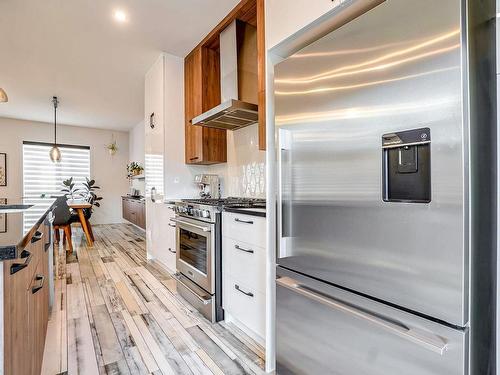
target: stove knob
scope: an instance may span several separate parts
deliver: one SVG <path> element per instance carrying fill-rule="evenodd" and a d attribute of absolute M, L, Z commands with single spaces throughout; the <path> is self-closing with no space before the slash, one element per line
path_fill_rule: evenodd
<path fill-rule="evenodd" d="M 193 214 L 195 217 L 199 217 L 200 215 L 200 211 L 199 209 L 195 209 L 193 210 Z"/>
<path fill-rule="evenodd" d="M 201 216 L 204 218 L 209 218 L 210 216 L 210 212 L 207 210 L 202 210 L 201 212 Z"/>

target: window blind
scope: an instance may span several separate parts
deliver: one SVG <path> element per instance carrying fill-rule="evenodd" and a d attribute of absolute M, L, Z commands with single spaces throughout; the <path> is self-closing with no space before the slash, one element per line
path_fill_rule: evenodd
<path fill-rule="evenodd" d="M 164 194 L 163 177 L 163 154 L 145 154 L 145 160 L 146 194 L 149 195 L 151 194 L 151 190 L 153 187 L 156 189 L 156 193 L 162 195 Z"/>
<path fill-rule="evenodd" d="M 52 146 L 51 144 L 23 142 L 23 196 L 28 204 L 41 204 L 39 212 L 33 210 L 33 213 L 24 215 L 24 225 L 25 231 L 31 228 L 43 210 L 47 208 L 43 206 L 44 202 L 40 195 L 45 194 L 47 197 L 61 195 L 62 182 L 72 176 L 77 188 L 83 188 L 82 184 L 86 178 L 90 178 L 90 148 L 86 146 L 59 145 L 62 157 L 60 163 L 53 163 L 49 157 L 49 152 Z"/>

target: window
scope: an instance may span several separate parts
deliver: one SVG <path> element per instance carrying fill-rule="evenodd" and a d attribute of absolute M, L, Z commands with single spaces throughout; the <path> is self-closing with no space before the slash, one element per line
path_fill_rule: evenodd
<path fill-rule="evenodd" d="M 156 189 L 157 194 L 163 195 L 163 154 L 145 154 L 145 163 L 146 191 L 146 195 L 150 195 L 153 187 Z"/>
<path fill-rule="evenodd" d="M 62 155 L 62 159 L 60 163 L 54 163 L 49 159 L 49 154 L 52 144 L 48 144 L 31 142 L 23 142 L 23 196 L 28 204 L 42 204 L 45 202 L 40 198 L 43 193 L 47 196 L 57 195 L 61 195 L 62 182 L 68 178 L 73 177 L 77 187 L 88 177 L 90 179 L 90 148 L 86 146 L 59 145 Z M 32 215 L 24 214 L 24 228 L 27 230 L 32 227 L 40 213 L 35 211 Z M 40 211 L 44 209 L 41 205 Z"/>

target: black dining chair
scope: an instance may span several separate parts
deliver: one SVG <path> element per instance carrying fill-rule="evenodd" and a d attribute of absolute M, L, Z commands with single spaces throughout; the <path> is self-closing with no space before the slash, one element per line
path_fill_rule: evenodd
<path fill-rule="evenodd" d="M 63 229 L 64 232 L 63 243 L 64 244 L 68 243 L 69 250 L 73 252 L 72 239 L 71 224 L 78 221 L 78 216 L 72 213 L 67 203 L 67 199 L 65 195 L 56 197 L 55 209 L 53 210 L 54 215 L 54 219 L 53 223 L 55 242 L 58 243 L 60 242 L 60 234 L 59 230 Z"/>

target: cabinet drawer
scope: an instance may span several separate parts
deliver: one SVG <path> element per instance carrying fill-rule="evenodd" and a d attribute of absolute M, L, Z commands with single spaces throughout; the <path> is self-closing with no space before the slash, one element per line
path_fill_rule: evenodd
<path fill-rule="evenodd" d="M 240 214 L 225 212 L 223 214 L 223 235 L 232 239 L 241 240 L 250 244 L 265 248 L 266 244 L 266 220 L 262 217 Z"/>
<path fill-rule="evenodd" d="M 224 297 L 225 301 L 224 306 L 228 313 L 235 317 L 239 321 L 263 339 L 265 336 L 265 294 L 258 291 L 229 276 L 225 278 L 224 289 Z"/>
<path fill-rule="evenodd" d="M 265 279 L 266 273 L 265 264 L 265 249 L 245 242 L 232 239 L 227 237 L 223 237 L 222 247 L 223 255 L 223 273 L 240 280 L 246 285 L 260 292 L 265 293 Z"/>

